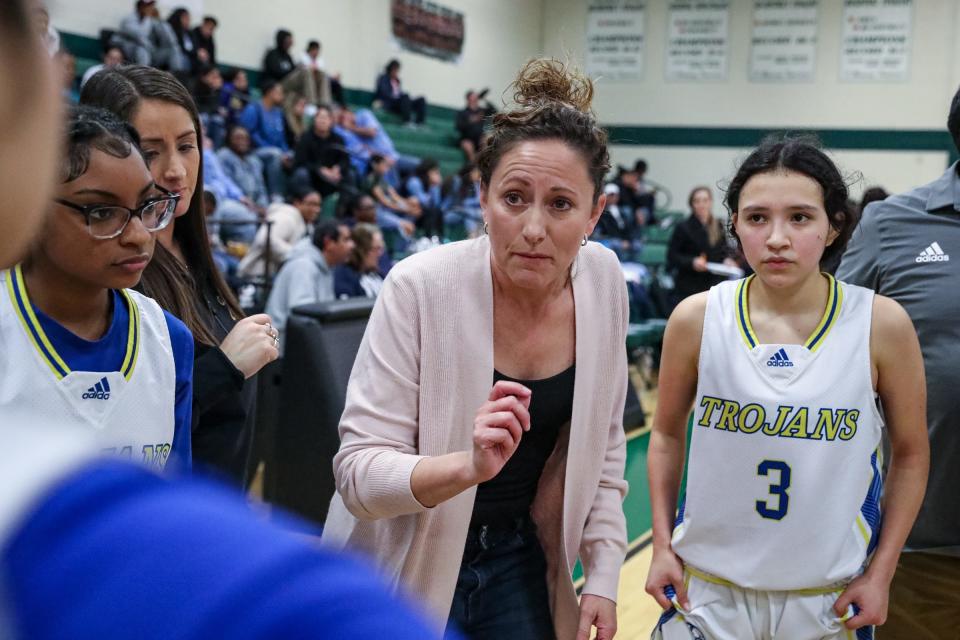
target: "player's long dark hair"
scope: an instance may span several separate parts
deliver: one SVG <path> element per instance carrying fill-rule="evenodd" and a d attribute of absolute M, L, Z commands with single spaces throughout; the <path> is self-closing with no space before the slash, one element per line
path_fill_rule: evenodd
<path fill-rule="evenodd" d="M 173 234 L 186 260 L 185 266 L 158 242 L 153 258 L 142 276 L 140 287 L 146 295 L 154 298 L 165 309 L 182 320 L 192 332 L 195 340 L 208 345 L 218 344 L 212 327 L 208 326 L 200 309 L 203 291 L 210 291 L 224 300 L 235 318 L 243 318 L 243 313 L 231 291 L 214 264 L 206 229 L 203 207 L 203 169 L 201 156 L 197 180 L 187 212 L 176 222 Z M 199 113 L 187 89 L 171 74 L 147 66 L 129 65 L 99 72 L 86 83 L 81 93 L 81 103 L 109 109 L 130 123 L 143 99 L 159 100 L 185 109 L 192 119 L 199 143 L 201 136 Z"/>

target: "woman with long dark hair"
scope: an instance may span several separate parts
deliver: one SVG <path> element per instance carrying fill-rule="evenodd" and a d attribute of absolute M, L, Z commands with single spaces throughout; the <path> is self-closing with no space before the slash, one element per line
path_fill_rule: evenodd
<path fill-rule="evenodd" d="M 725 276 L 710 273 L 708 263 L 725 263 L 729 266 L 735 266 L 732 256 L 733 252 L 727 242 L 722 222 L 712 214 L 713 198 L 710 188 L 705 186 L 697 186 L 691 190 L 688 201 L 691 213 L 687 218 L 676 225 L 670 239 L 667 256 L 667 266 L 674 272 L 675 284 L 675 304 L 691 295 L 708 290 L 712 286 L 726 280 Z"/>
<path fill-rule="evenodd" d="M 109 109 L 134 126 L 140 134 L 144 153 L 157 185 L 180 195 L 173 222 L 158 234 L 157 250 L 141 281 L 140 290 L 185 322 L 195 338 L 193 429 L 192 438 L 194 461 L 215 467 L 244 486 L 249 479 L 248 462 L 252 445 L 256 385 L 253 377 L 264 365 L 278 357 L 276 331 L 265 314 L 245 318 L 233 295 L 214 265 L 204 224 L 199 115 L 187 89 L 169 73 L 143 66 L 134 65 L 104 71 L 86 83 L 80 102 Z"/>

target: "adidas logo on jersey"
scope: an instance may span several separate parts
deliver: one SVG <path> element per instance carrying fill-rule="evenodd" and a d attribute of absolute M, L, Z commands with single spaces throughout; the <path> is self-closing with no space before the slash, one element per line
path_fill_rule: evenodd
<path fill-rule="evenodd" d="M 945 253 L 937 242 L 933 242 L 915 258 L 915 263 L 942 262 L 946 262 L 950 259 L 949 255 Z"/>
<path fill-rule="evenodd" d="M 110 387 L 106 377 L 102 377 L 100 381 L 90 388 L 82 395 L 82 399 L 89 399 L 108 400 L 110 396 Z"/>
<path fill-rule="evenodd" d="M 789 358 L 783 348 L 782 348 L 774 354 L 767 362 L 767 367 L 793 367 L 794 363 Z"/>

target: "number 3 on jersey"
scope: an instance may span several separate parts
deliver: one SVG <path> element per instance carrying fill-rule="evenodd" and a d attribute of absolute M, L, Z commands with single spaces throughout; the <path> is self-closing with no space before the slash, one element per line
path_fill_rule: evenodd
<path fill-rule="evenodd" d="M 771 471 L 779 472 L 779 482 L 770 485 L 769 490 L 770 495 L 777 497 L 776 505 L 771 505 L 769 501 L 756 500 L 755 505 L 756 511 L 763 517 L 768 519 L 781 520 L 787 513 L 789 501 L 788 491 L 791 480 L 791 469 L 785 462 L 776 460 L 763 460 L 758 466 L 758 475 L 769 476 Z"/>

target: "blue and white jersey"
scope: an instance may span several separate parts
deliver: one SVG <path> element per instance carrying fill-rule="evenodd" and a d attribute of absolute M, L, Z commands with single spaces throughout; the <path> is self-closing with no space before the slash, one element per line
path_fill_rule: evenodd
<path fill-rule="evenodd" d="M 89 430 L 104 451 L 160 468 L 164 467 L 174 445 L 177 419 L 175 408 L 184 393 L 178 384 L 174 350 L 167 318 L 156 302 L 133 291 L 122 291 L 115 294 L 115 319 L 124 318 L 126 326 L 111 326 L 102 344 L 83 341 L 55 323 L 32 306 L 20 266 L 0 274 L 0 408 L 0 424 L 72 425 Z M 186 449 L 183 461 L 189 463 L 189 431 L 188 427 L 178 438 Z M 178 335 L 178 351 L 192 351 L 192 342 L 182 345 L 184 336 Z M 187 367 L 192 366 L 190 353 L 179 353 L 179 360 L 187 355 Z M 187 407 L 186 416 L 178 417 L 189 426 L 189 411 Z M 188 379 L 186 395 L 190 393 Z"/>
<path fill-rule="evenodd" d="M 750 323 L 748 301 L 751 278 L 723 283 L 710 289 L 704 319 L 686 495 L 673 533 L 673 550 L 690 566 L 743 587 L 760 590 L 793 590 L 822 588 L 855 578 L 878 540 L 881 485 L 879 449 L 883 424 L 872 383 L 870 349 L 873 291 L 829 279 L 829 297 L 821 321 L 804 344 L 761 344 Z"/>

